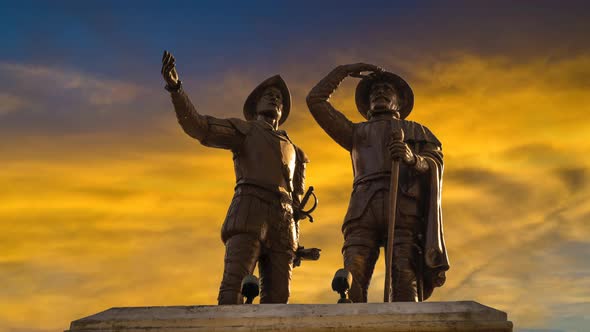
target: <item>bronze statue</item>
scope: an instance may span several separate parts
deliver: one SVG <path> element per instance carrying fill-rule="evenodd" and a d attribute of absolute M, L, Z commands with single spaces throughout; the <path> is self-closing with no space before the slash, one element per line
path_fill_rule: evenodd
<path fill-rule="evenodd" d="M 449 266 L 443 234 L 441 207 L 441 193 L 443 162 L 441 143 L 428 128 L 415 122 L 405 120 L 413 108 L 413 93 L 409 85 L 400 77 L 373 65 L 359 63 L 336 67 L 311 90 L 307 98 L 307 104 L 314 118 L 328 135 L 351 154 L 354 176 L 353 192 L 342 229 L 344 237 L 343 255 L 345 269 L 352 273 L 353 279 L 349 295 L 352 302 L 366 302 L 368 288 L 380 247 L 390 245 L 386 259 L 386 284 L 384 301 L 422 301 L 430 296 L 434 287 L 442 286 L 445 281 L 445 272 Z M 330 96 L 347 76 L 362 78 L 356 89 L 356 104 L 359 111 L 368 121 L 354 124 L 329 103 Z M 369 71 L 369 76 L 360 74 Z"/>
<path fill-rule="evenodd" d="M 166 88 L 170 93 L 179 123 L 185 132 L 205 146 L 232 150 L 236 179 L 235 193 L 223 224 L 221 234 L 226 247 L 224 271 L 218 298 L 218 304 L 237 304 L 243 302 L 240 289 L 243 278 L 251 274 L 258 261 L 261 289 L 260 303 L 287 303 L 290 292 L 290 282 L 293 265 L 307 254 L 319 259 L 319 249 L 302 249 L 298 243 L 298 222 L 306 213 L 300 203 L 304 193 L 305 169 L 308 159 L 302 150 L 292 143 L 285 131 L 279 130 L 279 126 L 285 122 L 291 109 L 291 97 L 287 85 L 279 75 L 268 78 L 255 88 L 245 101 L 243 111 L 246 121 L 236 118 L 222 119 L 200 114 L 193 105 L 184 91 L 175 67 L 175 58 L 165 50 L 162 62 L 162 74 L 166 83 Z"/>

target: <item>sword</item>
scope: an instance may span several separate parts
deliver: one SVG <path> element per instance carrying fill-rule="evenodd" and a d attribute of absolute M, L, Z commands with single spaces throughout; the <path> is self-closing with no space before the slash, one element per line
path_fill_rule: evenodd
<path fill-rule="evenodd" d="M 310 186 L 304 195 L 299 206 L 299 209 L 296 215 L 295 221 L 298 233 L 298 221 L 303 219 L 308 218 L 311 223 L 315 222 L 311 214 L 317 207 L 318 203 L 318 199 L 314 192 L 314 187 Z M 301 246 L 296 250 L 296 256 L 293 263 L 294 267 L 300 266 L 302 260 L 312 260 L 314 261 L 320 259 L 320 253 L 321 249 L 315 248 L 309 248 L 307 249 Z M 305 206 L 313 195 L 314 202 L 313 205 L 309 210 L 304 210 Z"/>

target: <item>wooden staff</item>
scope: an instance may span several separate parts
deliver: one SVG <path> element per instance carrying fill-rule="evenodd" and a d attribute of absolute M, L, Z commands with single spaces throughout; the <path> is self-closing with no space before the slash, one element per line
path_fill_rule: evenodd
<path fill-rule="evenodd" d="M 392 274 L 393 256 L 393 251 L 397 203 L 397 198 L 399 178 L 399 170 L 400 160 L 392 160 L 389 195 L 389 207 L 388 216 L 389 214 L 386 252 L 386 268 L 384 294 L 384 302 L 393 302 L 392 286 L 393 286 Z M 404 134 L 402 129 L 397 130 L 397 126 L 392 126 L 392 139 L 403 142 L 404 138 Z"/>

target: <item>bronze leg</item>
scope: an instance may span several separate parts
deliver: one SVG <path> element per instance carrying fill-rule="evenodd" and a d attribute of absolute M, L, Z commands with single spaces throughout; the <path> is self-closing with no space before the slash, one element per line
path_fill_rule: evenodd
<path fill-rule="evenodd" d="M 349 294 L 349 298 L 354 302 L 367 302 L 367 292 L 376 262 L 378 258 L 381 239 L 386 233 L 386 228 L 380 227 L 387 224 L 385 216 L 387 192 L 382 191 L 376 193 L 373 197 L 367 209 L 359 219 L 352 221 L 344 229 L 345 242 L 343 250 L 344 262 L 344 267 L 353 275 L 353 280 Z"/>
<path fill-rule="evenodd" d="M 287 303 L 290 293 L 290 286 L 291 274 L 293 265 L 294 253 L 289 250 L 281 251 L 276 251 L 270 250 L 261 256 L 258 265 L 259 269 L 261 288 L 260 303 Z"/>
<path fill-rule="evenodd" d="M 354 302 L 367 302 L 367 292 L 375 265 L 379 255 L 379 246 L 372 247 L 360 245 L 352 245 L 344 248 L 343 252 L 344 258 L 344 267 L 353 275 L 353 282 L 349 294 L 349 298 Z"/>
<path fill-rule="evenodd" d="M 220 288 L 218 299 L 218 304 L 239 304 L 243 303 L 243 298 L 240 293 L 240 288 L 242 280 L 247 274 L 252 274 L 259 256 L 261 247 L 259 239 L 255 236 L 243 233 L 231 236 L 225 243 L 226 248 L 224 264 L 224 273 Z"/>
<path fill-rule="evenodd" d="M 414 246 L 410 243 L 396 243 L 394 247 L 393 262 L 393 269 L 392 273 L 393 279 L 393 298 L 395 302 L 418 302 L 417 283 L 414 260 L 415 260 Z"/>

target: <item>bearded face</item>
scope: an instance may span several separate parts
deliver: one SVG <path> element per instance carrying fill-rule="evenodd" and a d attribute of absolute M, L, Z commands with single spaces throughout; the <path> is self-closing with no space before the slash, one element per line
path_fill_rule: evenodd
<path fill-rule="evenodd" d="M 391 83 L 385 82 L 376 82 L 371 86 L 369 98 L 371 111 L 380 111 L 393 110 L 395 111 L 399 109 L 399 101 L 398 94 L 395 88 Z"/>

